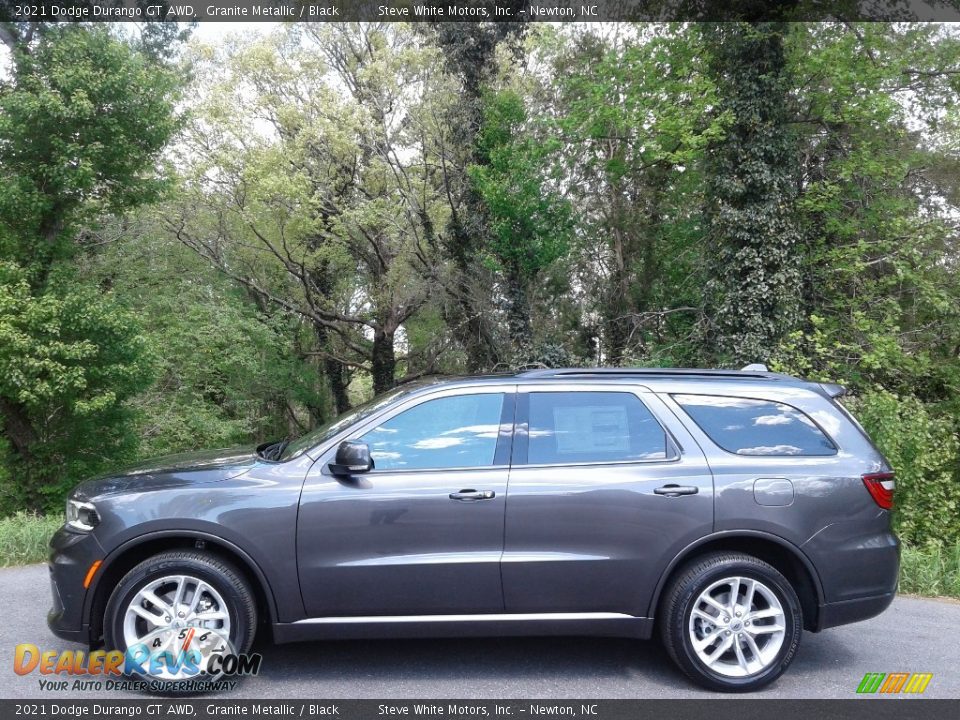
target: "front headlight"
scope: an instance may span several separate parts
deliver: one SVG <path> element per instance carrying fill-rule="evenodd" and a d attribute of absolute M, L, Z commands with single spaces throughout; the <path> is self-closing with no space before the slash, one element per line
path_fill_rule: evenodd
<path fill-rule="evenodd" d="M 79 501 L 72 499 L 68 499 L 66 503 L 66 525 L 72 529 L 84 532 L 88 532 L 95 528 L 100 519 L 95 507 L 92 503 Z"/>

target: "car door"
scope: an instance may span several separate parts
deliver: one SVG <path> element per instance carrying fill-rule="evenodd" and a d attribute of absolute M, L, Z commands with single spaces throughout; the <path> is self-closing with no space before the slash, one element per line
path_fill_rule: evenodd
<path fill-rule="evenodd" d="M 665 567 L 684 547 L 713 530 L 713 483 L 703 452 L 675 417 L 654 394 L 641 388 L 597 384 L 581 386 L 519 386 L 517 421 L 509 483 L 502 568 L 506 613 L 609 612 L 645 617 L 655 587 Z"/>
<path fill-rule="evenodd" d="M 299 574 L 304 605 L 309 617 L 437 615 L 502 612 L 503 600 L 499 563 L 503 547 L 504 512 L 515 398 L 512 386 L 479 386 L 446 390 L 413 398 L 360 428 L 348 438 L 368 443 L 375 469 L 349 478 L 332 476 L 328 468 L 336 449 L 319 459 L 308 475 L 301 498 L 297 536 Z"/>

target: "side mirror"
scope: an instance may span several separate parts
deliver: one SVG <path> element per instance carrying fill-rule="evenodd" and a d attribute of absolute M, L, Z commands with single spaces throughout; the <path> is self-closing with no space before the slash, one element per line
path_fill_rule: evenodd
<path fill-rule="evenodd" d="M 367 472 L 374 468 L 374 464 L 370 454 L 369 446 L 365 443 L 358 441 L 343 441 L 338 448 L 334 462 L 329 464 L 330 472 L 336 476 L 347 476 Z"/>

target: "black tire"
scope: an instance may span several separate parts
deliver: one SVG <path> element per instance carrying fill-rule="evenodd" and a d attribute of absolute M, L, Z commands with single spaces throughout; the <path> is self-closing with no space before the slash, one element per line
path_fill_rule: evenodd
<path fill-rule="evenodd" d="M 128 606 L 140 589 L 152 581 L 168 575 L 184 574 L 193 576 L 212 586 L 222 597 L 230 617 L 229 641 L 237 654 L 249 651 L 252 644 L 257 626 L 257 611 L 255 597 L 244 576 L 232 563 L 215 555 L 195 550 L 174 550 L 160 553 L 138 564 L 123 577 L 112 593 L 107 604 L 104 617 L 104 638 L 106 648 L 127 651 L 123 629 L 124 617 Z M 141 681 L 155 679 L 148 676 L 140 676 Z"/>
<path fill-rule="evenodd" d="M 803 622 L 801 606 L 795 591 L 787 579 L 772 566 L 750 555 L 736 552 L 716 552 L 697 558 L 680 569 L 667 587 L 661 604 L 660 627 L 662 640 L 670 657 L 690 679 L 708 689 L 729 692 L 747 692 L 757 690 L 772 682 L 784 672 L 794 658 L 800 642 Z M 738 576 L 758 580 L 773 592 L 783 607 L 785 628 L 782 646 L 773 660 L 761 671 L 742 677 L 732 677 L 716 672 L 700 659 L 694 649 L 688 630 L 690 617 L 696 600 L 702 592 L 712 584 L 724 578 Z"/>

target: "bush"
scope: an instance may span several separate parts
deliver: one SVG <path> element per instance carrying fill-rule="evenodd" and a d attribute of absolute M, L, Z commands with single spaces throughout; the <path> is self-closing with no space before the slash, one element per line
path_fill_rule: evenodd
<path fill-rule="evenodd" d="M 930 544 L 920 547 L 904 546 L 901 559 L 900 583 L 899 588 L 900 592 L 932 596 L 942 595 L 956 597 L 960 597 L 960 544 L 944 547 L 937 544 Z"/>
<path fill-rule="evenodd" d="M 960 483 L 957 476 L 960 463 L 960 446 L 953 417 L 937 416 L 935 406 L 927 405 L 912 397 L 899 397 L 883 390 L 874 390 L 847 403 L 892 465 L 897 475 L 894 522 L 898 534 L 906 544 L 920 547 L 930 543 L 954 546 L 960 542 Z"/>
<path fill-rule="evenodd" d="M 48 554 L 48 545 L 50 538 L 64 520 L 60 515 L 42 516 L 22 512 L 0 520 L 0 567 L 6 567 L 46 561 Z"/>

